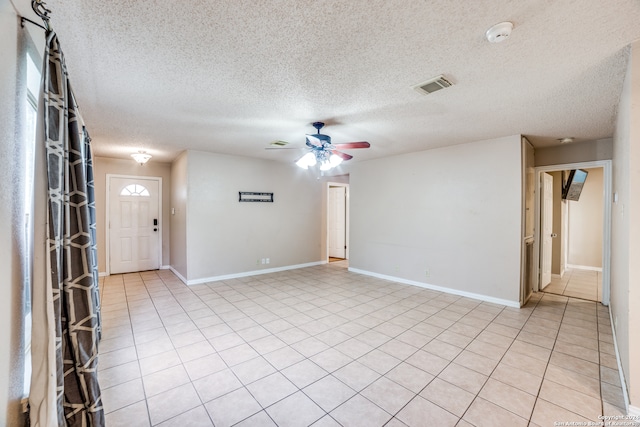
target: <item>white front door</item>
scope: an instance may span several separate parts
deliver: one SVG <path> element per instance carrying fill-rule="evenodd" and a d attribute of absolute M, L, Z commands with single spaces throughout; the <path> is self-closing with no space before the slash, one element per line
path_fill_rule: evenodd
<path fill-rule="evenodd" d="M 159 239 L 160 233 L 159 202 L 159 180 L 155 179 L 135 178 L 109 177 L 109 255 L 110 273 L 114 274 L 158 269 L 160 265 Z"/>
<path fill-rule="evenodd" d="M 542 191 L 541 222 L 542 242 L 541 267 L 541 273 L 540 290 L 551 282 L 552 251 L 553 216 L 553 176 L 547 173 L 543 173 L 542 176 L 543 181 L 541 187 Z"/>
<path fill-rule="evenodd" d="M 329 187 L 328 208 L 329 212 L 328 217 L 328 229 L 329 238 L 328 247 L 329 257 L 340 258 L 346 258 L 346 187 Z"/>

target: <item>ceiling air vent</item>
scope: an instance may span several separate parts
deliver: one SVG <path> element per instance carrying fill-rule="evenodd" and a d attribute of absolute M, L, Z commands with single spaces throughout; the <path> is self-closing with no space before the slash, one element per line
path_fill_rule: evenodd
<path fill-rule="evenodd" d="M 452 83 L 446 79 L 442 74 L 438 76 L 420 84 L 413 86 L 414 89 L 419 92 L 426 95 L 448 87 L 452 85 Z"/>
<path fill-rule="evenodd" d="M 289 144 L 288 142 L 280 140 L 276 141 L 274 141 L 270 143 L 271 146 L 282 147 L 283 147 Z"/>

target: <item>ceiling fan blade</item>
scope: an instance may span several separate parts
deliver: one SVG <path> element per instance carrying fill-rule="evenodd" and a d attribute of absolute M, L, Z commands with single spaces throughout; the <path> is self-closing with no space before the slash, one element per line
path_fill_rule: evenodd
<path fill-rule="evenodd" d="M 338 149 L 348 149 L 365 148 L 369 148 L 371 144 L 365 141 L 360 141 L 362 142 L 352 142 L 348 143 L 332 144 Z"/>
<path fill-rule="evenodd" d="M 320 139 L 313 135 L 306 135 L 306 145 L 310 147 L 315 148 L 322 147 L 322 142 Z"/>
<path fill-rule="evenodd" d="M 336 150 L 331 150 L 331 153 L 336 155 L 340 157 L 344 160 L 349 160 L 353 158 L 354 157 L 350 155 Z"/>

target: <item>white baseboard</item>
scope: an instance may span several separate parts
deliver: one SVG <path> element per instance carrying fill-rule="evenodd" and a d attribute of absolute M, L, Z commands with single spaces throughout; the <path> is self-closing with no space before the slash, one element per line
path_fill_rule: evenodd
<path fill-rule="evenodd" d="M 104 277 L 109 276 L 109 274 L 105 272 L 100 272 L 98 273 L 99 277 Z"/>
<path fill-rule="evenodd" d="M 187 280 L 178 273 L 172 268 L 171 269 L 182 281 L 188 285 L 195 285 L 210 282 L 253 276 L 278 272 L 326 264 L 328 262 L 325 260 L 315 262 L 279 267 L 243 272 L 197 279 Z"/>
<path fill-rule="evenodd" d="M 632 416 L 637 420 L 638 418 L 636 417 L 640 417 L 640 407 L 629 405 L 627 413 Z M 628 421 L 632 421 L 634 420 L 630 420 Z"/>
<path fill-rule="evenodd" d="M 171 269 L 171 266 L 169 265 L 163 265 L 158 269 L 162 270 L 166 270 Z"/>
<path fill-rule="evenodd" d="M 595 271 L 602 272 L 602 267 L 585 266 L 581 265 L 577 265 L 567 264 L 566 267 L 571 269 L 586 270 L 591 271 Z"/>
<path fill-rule="evenodd" d="M 183 283 L 188 284 L 187 279 L 179 273 L 176 269 L 171 266 L 169 266 L 169 270 L 171 270 Z"/>
<path fill-rule="evenodd" d="M 393 281 L 400 283 L 416 286 L 428 289 L 465 297 L 497 304 L 504 305 L 509 307 L 520 308 L 520 302 L 502 299 L 474 293 L 454 289 L 415 281 L 392 276 L 385 275 L 355 268 L 349 267 L 349 271 L 382 279 Z"/>
<path fill-rule="evenodd" d="M 622 366 L 617 343 L 617 339 L 615 325 L 613 318 L 613 310 L 611 306 L 609 306 L 610 321 L 612 332 L 614 348 L 622 390 L 627 413 L 627 414 L 632 415 L 640 415 L 640 408 L 634 407 L 630 405 L 627 387 Z M 633 409 L 636 413 L 631 413 Z"/>

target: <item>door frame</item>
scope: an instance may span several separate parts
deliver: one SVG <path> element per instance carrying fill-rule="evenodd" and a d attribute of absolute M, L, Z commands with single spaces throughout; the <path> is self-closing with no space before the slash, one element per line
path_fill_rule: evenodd
<path fill-rule="evenodd" d="M 326 231 L 325 242 L 325 255 L 327 263 L 329 262 L 329 235 L 330 231 L 329 226 L 329 218 L 330 200 L 329 191 L 330 187 L 345 187 L 345 238 L 346 251 L 345 252 L 345 259 L 349 260 L 350 246 L 349 238 L 350 232 L 350 195 L 349 184 L 329 181 L 326 187 L 326 210 L 325 215 L 326 219 L 325 224 Z"/>
<path fill-rule="evenodd" d="M 551 193 L 553 196 L 554 190 L 554 176 L 546 172 L 541 172 L 540 175 L 541 179 L 540 188 L 541 189 L 540 194 L 540 231 L 543 232 L 547 224 L 545 220 L 546 212 L 543 212 L 543 204 L 547 207 L 545 203 L 541 203 L 547 196 L 545 190 L 546 186 L 544 182 L 547 174 L 551 180 Z M 550 285 L 553 275 L 552 270 L 553 258 L 552 260 L 553 252 L 553 240 L 551 240 L 549 259 L 550 264 L 549 267 L 549 282 L 542 287 L 541 284 L 544 272 L 544 268 L 540 273 L 538 284 L 538 289 L 543 290 L 546 286 Z M 544 237 L 541 236 L 540 254 L 545 253 Z M 553 210 L 554 208 L 553 197 L 551 197 L 551 224 L 553 224 Z M 549 238 L 553 239 L 552 235 L 553 233 L 553 227 L 551 227 L 551 231 L 549 234 Z M 546 262 L 543 256 L 541 258 L 541 263 Z"/>
<path fill-rule="evenodd" d="M 163 222 L 162 213 L 163 200 L 162 195 L 162 177 L 133 175 L 111 174 L 106 174 L 106 201 L 105 224 L 105 253 L 106 275 L 109 276 L 111 267 L 110 262 L 110 205 L 111 207 L 110 194 L 111 182 L 112 178 L 130 179 L 139 180 L 158 181 L 158 235 L 159 239 L 158 244 L 158 264 L 159 268 L 162 268 L 162 234 L 163 230 L 162 226 Z"/>
<path fill-rule="evenodd" d="M 534 260 L 533 264 L 534 276 L 533 291 L 538 293 L 540 286 L 540 254 L 541 246 L 540 244 L 541 232 L 540 228 L 541 204 L 540 198 L 541 194 L 540 182 L 542 173 L 582 168 L 603 168 L 603 232 L 602 255 L 602 304 L 608 306 L 610 302 L 611 257 L 611 222 L 612 200 L 612 160 L 598 160 L 600 161 L 580 162 L 535 167 L 535 193 L 534 228 Z"/>

